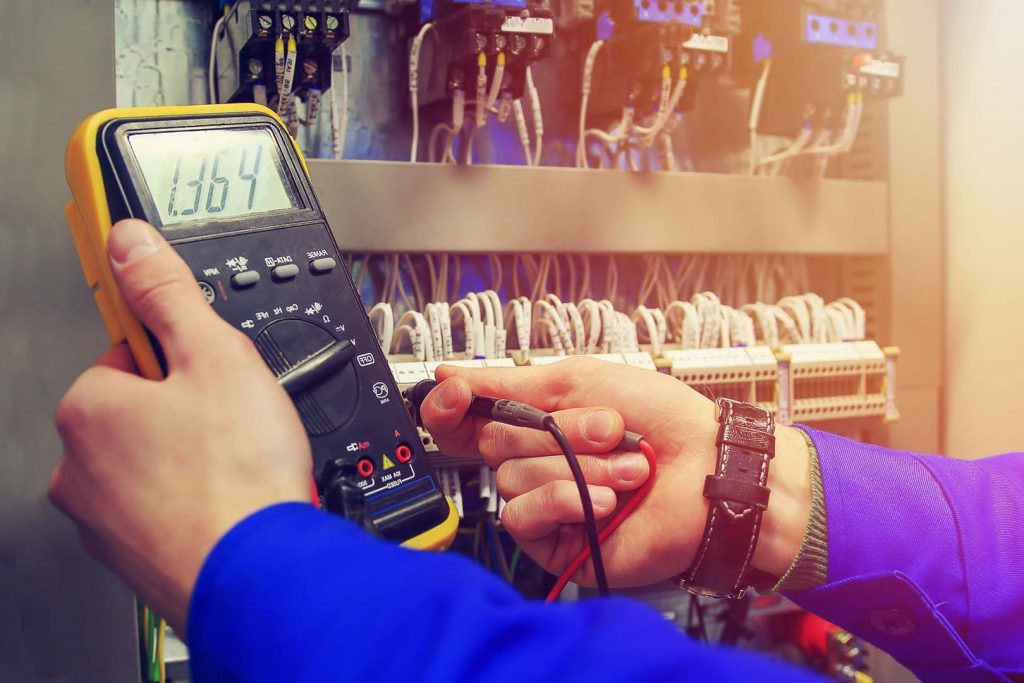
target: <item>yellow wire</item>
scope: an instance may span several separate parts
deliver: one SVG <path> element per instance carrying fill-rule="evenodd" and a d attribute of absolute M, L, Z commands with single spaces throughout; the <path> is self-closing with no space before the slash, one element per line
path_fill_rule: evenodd
<path fill-rule="evenodd" d="M 166 628 L 166 621 L 160 618 L 158 625 L 158 634 L 157 655 L 159 663 L 160 676 L 159 679 L 160 683 L 164 683 L 166 680 L 166 665 L 164 651 Z"/>

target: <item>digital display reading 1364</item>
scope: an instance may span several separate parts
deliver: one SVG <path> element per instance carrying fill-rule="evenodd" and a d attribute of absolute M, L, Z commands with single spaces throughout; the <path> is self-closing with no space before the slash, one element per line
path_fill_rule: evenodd
<path fill-rule="evenodd" d="M 130 143 L 164 227 L 190 222 L 229 218 L 295 208 L 297 204 L 293 188 L 282 176 L 281 161 L 274 139 L 269 131 L 258 129 L 230 130 L 232 129 L 141 133 L 130 136 Z"/>

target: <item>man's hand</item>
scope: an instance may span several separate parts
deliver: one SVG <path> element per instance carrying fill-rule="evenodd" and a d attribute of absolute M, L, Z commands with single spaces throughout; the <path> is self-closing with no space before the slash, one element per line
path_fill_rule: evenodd
<path fill-rule="evenodd" d="M 542 367 L 507 369 L 470 369 L 442 366 L 437 372 L 439 383 L 420 409 L 424 422 L 445 454 L 479 454 L 498 471 L 498 491 L 507 502 L 501 521 L 527 553 L 552 573 L 560 573 L 585 545 L 582 504 L 563 455 L 549 435 L 465 415 L 473 393 L 522 401 L 552 413 L 577 452 L 588 483 L 598 521 L 612 516 L 620 497 L 642 485 L 649 473 L 646 461 L 641 454 L 613 452 L 625 429 L 642 434 L 658 453 L 658 471 L 652 492 L 602 546 L 609 581 L 618 586 L 643 585 L 676 576 L 691 565 L 704 528 L 709 504 L 702 494 L 705 475 L 714 472 L 717 426 L 714 403 L 677 380 L 659 373 L 581 357 Z M 784 573 L 798 552 L 809 514 L 811 499 L 807 449 L 803 437 L 790 428 L 777 428 L 777 454 L 770 471 L 771 496 L 753 566 L 776 576 Z M 592 565 L 587 562 L 575 580 L 593 586 Z"/>
<path fill-rule="evenodd" d="M 78 524 L 83 545 L 92 555 L 123 576 L 146 603 L 183 634 L 191 591 L 206 556 L 224 533 L 251 513 L 277 502 L 308 500 L 311 462 L 308 440 L 290 399 L 275 381 L 248 338 L 218 317 L 202 296 L 187 266 L 151 226 L 135 219 L 115 224 L 107 244 L 111 267 L 127 304 L 160 342 L 168 364 L 168 376 L 160 382 L 138 377 L 129 349 L 123 344 L 107 351 L 71 387 L 56 410 L 57 426 L 65 446 L 64 456 L 52 475 L 49 492 L 52 502 Z"/>

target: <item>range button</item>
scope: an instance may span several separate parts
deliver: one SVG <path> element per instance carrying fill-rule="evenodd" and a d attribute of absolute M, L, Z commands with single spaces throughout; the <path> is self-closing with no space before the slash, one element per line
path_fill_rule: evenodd
<path fill-rule="evenodd" d="M 272 273 L 274 280 L 279 282 L 293 279 L 299 274 L 299 266 L 295 264 L 284 264 L 273 268 Z"/>
<path fill-rule="evenodd" d="M 331 272 L 336 266 L 336 259 L 329 257 L 322 257 L 312 260 L 310 263 L 310 270 L 315 274 L 321 274 Z"/>

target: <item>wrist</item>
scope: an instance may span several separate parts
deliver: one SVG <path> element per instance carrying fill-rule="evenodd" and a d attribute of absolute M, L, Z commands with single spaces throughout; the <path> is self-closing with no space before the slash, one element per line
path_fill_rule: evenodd
<path fill-rule="evenodd" d="M 759 571 L 775 576 L 782 576 L 793 563 L 801 548 L 811 511 L 812 495 L 809 461 L 810 455 L 806 440 L 799 431 L 791 427 L 778 425 L 776 429 L 776 455 L 769 468 L 768 485 L 771 491 L 768 507 L 763 516 L 758 543 L 752 561 L 752 566 Z"/>

